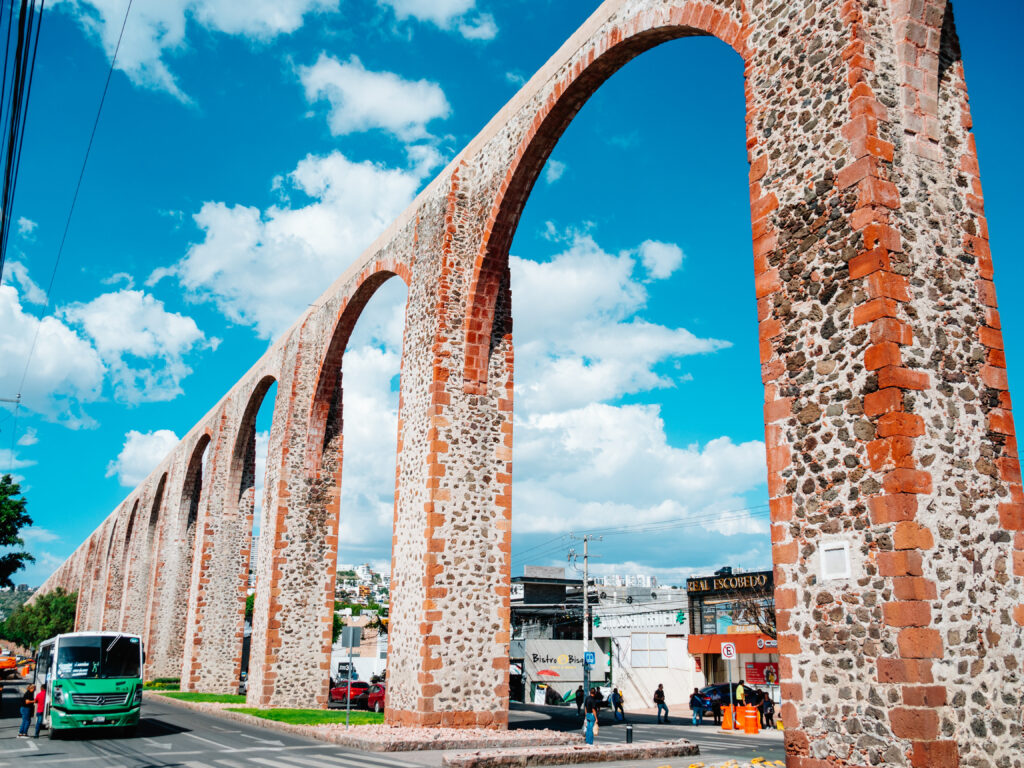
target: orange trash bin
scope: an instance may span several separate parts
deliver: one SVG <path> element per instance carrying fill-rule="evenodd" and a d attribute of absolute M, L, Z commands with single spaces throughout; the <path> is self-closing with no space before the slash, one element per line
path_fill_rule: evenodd
<path fill-rule="evenodd" d="M 733 708 L 728 705 L 721 705 L 722 718 L 722 722 L 721 726 L 722 730 L 730 731 L 733 730 Z"/>
<path fill-rule="evenodd" d="M 743 729 L 745 734 L 753 734 L 755 735 L 759 733 L 759 716 L 757 708 L 752 706 L 745 706 L 743 716 Z"/>

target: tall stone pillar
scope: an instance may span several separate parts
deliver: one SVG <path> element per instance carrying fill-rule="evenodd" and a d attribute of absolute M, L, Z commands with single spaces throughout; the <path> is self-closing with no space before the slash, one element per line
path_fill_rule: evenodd
<path fill-rule="evenodd" d="M 804 2 L 762 4 L 751 25 L 748 79 L 755 268 L 761 330 L 766 422 L 787 765 L 802 768 L 833 766 L 1021 766 L 1022 634 L 1021 486 L 978 170 L 951 6 L 944 2 Z"/>
<path fill-rule="evenodd" d="M 236 426 L 230 417 L 232 402 L 228 401 L 218 419 L 218 427 L 211 439 L 211 454 L 204 475 L 208 474 L 200 504 L 195 553 L 183 651 L 181 690 L 235 694 L 238 690 L 244 627 L 244 613 L 252 529 L 251 504 L 247 510 L 229 498 L 229 474 Z"/>

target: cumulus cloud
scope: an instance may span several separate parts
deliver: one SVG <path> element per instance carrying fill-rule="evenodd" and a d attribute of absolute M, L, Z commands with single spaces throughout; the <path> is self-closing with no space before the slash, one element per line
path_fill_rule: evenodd
<path fill-rule="evenodd" d="M 392 8 L 399 22 L 411 18 L 424 22 L 431 23 L 444 30 L 457 29 L 465 38 L 473 40 L 491 40 L 499 33 L 496 23 L 492 15 L 488 13 L 475 12 L 476 6 L 475 0 L 377 0 L 381 5 Z"/>
<path fill-rule="evenodd" d="M 31 304 L 41 305 L 47 302 L 46 294 L 31 278 L 26 267 L 21 262 L 10 262 L 6 265 L 7 281 L 15 283 L 20 290 L 21 298 Z"/>
<path fill-rule="evenodd" d="M 189 101 L 165 60 L 166 55 L 181 53 L 187 46 L 187 36 L 190 25 L 196 25 L 213 32 L 241 36 L 254 41 L 267 42 L 300 29 L 307 15 L 337 11 L 340 0 L 196 0 L 161 0 L 134 4 L 125 27 L 116 65 L 135 85 L 165 91 L 182 101 Z M 100 44 L 110 59 L 113 55 L 124 19 L 126 3 L 122 0 L 64 0 L 57 5 L 71 13 Z"/>
<path fill-rule="evenodd" d="M 125 436 L 123 447 L 117 457 L 108 463 L 106 477 L 116 476 L 121 486 L 133 488 L 143 481 L 179 442 L 178 436 L 170 430 L 163 429 L 144 433 L 131 429 Z"/>
<path fill-rule="evenodd" d="M 682 266 L 684 255 L 682 249 L 676 244 L 648 240 L 643 242 L 639 248 L 639 255 L 644 267 L 648 272 L 651 280 L 658 280 L 668 278 Z"/>
<path fill-rule="evenodd" d="M 38 226 L 37 222 L 31 220 L 23 216 L 17 219 L 18 234 L 27 237 L 31 237 L 34 233 Z"/>
<path fill-rule="evenodd" d="M 566 168 L 565 163 L 554 160 L 549 160 L 545 166 L 544 179 L 547 184 L 552 184 L 563 176 Z"/>
<path fill-rule="evenodd" d="M 31 427 L 27 427 L 17 441 L 17 445 L 26 447 L 34 445 L 39 442 L 36 429 Z"/>
<path fill-rule="evenodd" d="M 116 398 L 129 403 L 170 400 L 182 393 L 181 380 L 192 371 L 184 362 L 184 356 L 205 344 L 207 340 L 192 318 L 165 310 L 164 303 L 141 291 L 124 289 L 113 293 L 103 294 L 89 302 L 72 304 L 61 310 L 61 316 L 71 324 L 81 328 L 94 342 L 96 350 L 109 368 Z"/>
<path fill-rule="evenodd" d="M 517 407 L 522 412 L 565 410 L 596 401 L 608 401 L 624 395 L 675 386 L 674 380 L 657 369 L 663 363 L 690 355 L 710 353 L 730 346 L 728 341 L 698 337 L 684 328 L 673 328 L 648 322 L 637 314 L 646 306 L 647 292 L 643 281 L 656 275 L 638 269 L 635 250 L 612 255 L 601 249 L 591 236 L 577 233 L 570 247 L 546 263 L 511 257 L 513 309 L 516 325 Z"/>
<path fill-rule="evenodd" d="M 93 422 L 81 411 L 81 403 L 93 402 L 101 396 L 106 369 L 100 356 L 89 340 L 56 317 L 47 317 L 41 320 L 23 310 L 17 291 L 12 286 L 2 285 L 0 289 L 0 358 L 6 362 L 0 367 L 0 390 L 7 392 L 22 392 L 22 406 L 51 420 L 61 422 L 73 427 L 90 426 Z M 21 381 L 29 351 L 38 333 L 35 351 L 22 388 Z"/>
<path fill-rule="evenodd" d="M 328 123 L 333 135 L 338 136 L 378 129 L 391 133 L 406 142 L 429 137 L 426 126 L 432 120 L 446 118 L 450 113 L 450 106 L 440 86 L 427 80 L 408 81 L 393 72 L 367 70 L 354 54 L 345 63 L 323 52 L 313 66 L 300 68 L 299 75 L 308 102 L 328 101 L 329 105 Z"/>
<path fill-rule="evenodd" d="M 336 151 L 326 156 L 307 156 L 282 182 L 286 188 L 313 200 L 304 206 L 273 206 L 263 211 L 253 207 L 207 201 L 193 218 L 206 237 L 194 245 L 176 265 L 155 271 L 149 283 L 171 274 L 196 297 L 212 301 L 232 322 L 254 326 L 259 337 L 269 338 L 287 328 L 413 199 L 422 181 L 440 156 L 421 153 L 413 156 L 410 169 L 390 168 L 369 162 L 355 162 Z"/>

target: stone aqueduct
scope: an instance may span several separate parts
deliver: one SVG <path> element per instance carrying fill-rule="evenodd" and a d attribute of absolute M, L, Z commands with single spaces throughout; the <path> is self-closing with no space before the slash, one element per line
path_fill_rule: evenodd
<path fill-rule="evenodd" d="M 629 59 L 669 39 L 715 35 L 744 58 L 755 288 L 759 320 L 784 719 L 789 766 L 1024 766 L 1024 589 L 1024 503 L 975 143 L 951 5 L 944 0 L 608 0 L 367 251 L 254 366 L 44 585 L 79 591 L 77 627 L 139 631 L 147 639 L 149 676 L 181 676 L 183 688 L 233 692 L 239 676 L 246 575 L 253 555 L 258 588 L 251 649 L 249 702 L 259 707 L 325 704 L 342 468 L 342 353 L 358 314 L 379 285 L 395 275 L 408 284 L 398 434 L 387 718 L 395 724 L 505 727 L 507 723 L 513 368 L 508 248 L 528 194 L 557 139 L 587 98 Z M 254 419 L 273 381 L 277 382 L 259 551 L 250 553 L 254 492 Z M 828 542 L 847 543 L 850 578 L 822 579 L 819 554 Z"/>

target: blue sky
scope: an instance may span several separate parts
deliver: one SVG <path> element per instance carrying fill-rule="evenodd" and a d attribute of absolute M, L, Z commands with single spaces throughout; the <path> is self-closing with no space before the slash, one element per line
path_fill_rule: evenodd
<path fill-rule="evenodd" d="M 591 0 L 281 0 L 243 4 L 225 0 L 162 0 L 133 7 L 48 309 L 37 286 L 47 284 L 127 0 L 64 0 L 46 8 L 14 215 L 21 220 L 0 290 L 0 398 L 16 395 L 38 319 L 45 316 L 16 424 L 9 410 L 0 412 L 0 467 L 22 477 L 36 526 L 27 536 L 38 561 L 21 579 L 36 585 L 87 536 L 288 325 L 490 118 L 598 5 Z M 757 354 L 740 60 L 724 43 L 690 38 L 660 46 L 633 61 L 601 88 L 566 131 L 528 203 L 511 250 L 517 357 L 513 564 L 564 562 L 568 533 L 671 520 L 679 525 L 654 534 L 619 532 L 598 545 L 601 572 L 649 572 L 670 583 L 725 564 L 767 567 L 761 382 Z M 983 176 L 1012 384 L 1024 356 L 1023 280 L 1013 212 L 1021 170 L 1014 31 L 1024 25 L 1024 5 L 993 1 L 957 5 Z M 389 557 L 397 379 L 404 286 L 393 280 L 374 298 L 360 322 L 346 361 L 346 457 L 340 561 L 386 565 Z M 267 397 L 257 427 L 268 427 L 272 397 Z"/>

